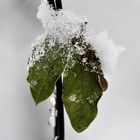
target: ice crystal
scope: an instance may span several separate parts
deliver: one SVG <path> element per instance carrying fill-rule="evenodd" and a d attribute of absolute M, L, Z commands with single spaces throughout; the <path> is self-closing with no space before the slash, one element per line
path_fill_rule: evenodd
<path fill-rule="evenodd" d="M 70 101 L 74 102 L 77 98 L 75 94 L 73 96 L 72 94 L 69 98 Z"/>
<path fill-rule="evenodd" d="M 49 120 L 48 124 L 54 128 L 56 124 L 55 120 L 55 116 L 51 116 L 49 119 Z"/>
<path fill-rule="evenodd" d="M 69 11 L 60 10 L 58 11 L 54 11 L 52 7 L 51 8 L 47 1 L 42 0 L 41 4 L 38 9 L 37 18 L 41 20 L 42 24 L 45 29 L 45 34 L 51 39 L 57 40 L 59 43 L 66 44 L 69 42 L 71 42 L 71 39 L 75 37 L 79 37 L 82 31 L 81 32 L 81 27 L 86 21 L 87 23 L 87 19 L 81 16 L 77 16 L 77 15 Z"/>
<path fill-rule="evenodd" d="M 45 37 L 45 35 L 43 34 L 39 36 L 35 39 L 37 40 L 32 44 L 32 53 L 31 57 L 29 57 L 27 70 L 29 70 L 29 67 L 33 66 L 34 63 L 40 59 L 40 57 L 44 55 L 45 53 L 45 49 L 44 51 L 45 47 L 45 43 L 44 45 L 45 41 L 44 43 Z"/>
<path fill-rule="evenodd" d="M 51 108 L 49 109 L 50 115 L 50 117 L 48 123 L 50 126 L 55 127 L 55 122 L 56 124 L 55 119 L 57 115 L 57 111 L 55 107 L 56 103 L 56 94 L 55 96 L 56 92 L 56 86 L 54 90 L 54 91 L 50 97 Z"/>
<path fill-rule="evenodd" d="M 50 97 L 50 102 L 52 107 L 54 107 L 56 104 L 56 95 L 53 93 Z"/>
<path fill-rule="evenodd" d="M 33 45 L 33 51 L 32 55 L 29 59 L 29 67 L 33 66 L 34 63 L 40 59 L 43 55 L 47 55 L 45 48 L 45 39 L 47 39 L 47 44 L 48 48 L 46 49 L 50 49 L 57 43 L 58 43 L 60 48 L 68 47 L 67 48 L 68 53 L 67 56 L 67 63 L 65 69 L 65 76 L 67 72 L 67 67 L 71 67 L 74 65 L 75 61 L 73 60 L 73 56 L 75 53 L 79 55 L 84 56 L 81 61 L 85 67 L 85 70 L 98 73 L 98 74 L 103 75 L 103 73 L 107 74 L 111 72 L 114 68 L 117 62 L 120 53 L 124 50 L 122 47 L 116 46 L 112 40 L 113 39 L 108 39 L 108 35 L 106 31 L 100 33 L 96 35 L 90 35 L 88 31 L 91 30 L 86 27 L 87 21 L 86 17 L 76 15 L 73 12 L 62 10 L 55 11 L 48 3 L 47 0 L 42 0 L 40 5 L 38 9 L 37 18 L 40 19 L 45 30 L 43 34 L 37 38 L 34 44 Z M 97 60 L 91 61 L 89 61 L 88 56 L 87 58 L 86 54 L 85 50 L 90 50 L 94 51 L 94 55 L 96 59 Z"/>

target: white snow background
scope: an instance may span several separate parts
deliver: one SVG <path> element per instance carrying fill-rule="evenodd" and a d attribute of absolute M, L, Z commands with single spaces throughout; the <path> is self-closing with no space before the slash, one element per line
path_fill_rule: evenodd
<path fill-rule="evenodd" d="M 139 92 L 140 76 L 139 72 L 140 70 L 140 54 L 139 56 L 140 48 L 139 34 L 140 32 L 140 20 L 139 16 L 140 10 L 140 0 L 108 0 L 104 1 L 98 0 L 63 0 L 63 7 L 74 12 L 79 15 L 83 15 L 88 18 L 88 24 L 89 28 L 94 28 L 93 32 L 97 33 L 97 34 L 105 29 L 107 29 L 109 35 L 117 45 L 123 45 L 126 47 L 126 51 L 122 53 L 119 59 L 116 70 L 112 74 L 108 91 L 103 96 L 99 103 L 99 112 L 97 117 L 87 130 L 80 134 L 76 133 L 71 126 L 68 118 L 66 114 L 65 126 L 66 130 L 66 140 L 94 140 L 116 140 L 120 139 L 127 140 L 133 140 L 131 139 L 139 140 L 140 138 L 139 132 L 140 128 L 140 113 L 139 109 L 140 105 L 140 96 Z M 49 100 L 36 107 L 30 94 L 28 85 L 26 81 L 27 73 L 26 68 L 27 64 L 27 60 L 30 54 L 30 47 L 35 38 L 42 33 L 43 29 L 41 23 L 36 18 L 37 8 L 40 2 L 39 0 L 34 1 L 32 0 L 6 0 L 4 1 L 0 0 L 0 67 L 0 140 L 48 140 L 52 139 L 53 133 L 52 128 L 48 126 L 49 110 L 48 105 L 50 107 Z"/>

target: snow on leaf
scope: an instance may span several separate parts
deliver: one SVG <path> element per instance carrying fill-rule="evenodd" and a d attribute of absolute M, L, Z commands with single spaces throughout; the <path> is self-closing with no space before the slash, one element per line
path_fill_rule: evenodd
<path fill-rule="evenodd" d="M 45 53 L 44 53 L 45 55 L 40 57 L 37 61 L 35 61 L 33 65 L 29 68 L 29 72 L 27 80 L 28 80 L 33 98 L 36 103 L 37 104 L 43 101 L 49 97 L 52 93 L 54 90 L 55 84 L 57 80 L 61 75 L 62 72 L 64 71 L 65 65 L 67 61 L 67 53 L 65 49 L 59 47 L 60 45 L 56 43 L 55 46 L 51 46 L 53 47 L 49 49 L 48 47 L 47 40 L 45 44 L 44 42 Z M 42 45 L 41 43 L 40 45 Z"/>
<path fill-rule="evenodd" d="M 101 68 L 104 74 L 106 75 L 112 72 L 117 62 L 119 55 L 124 49 L 123 47 L 117 46 L 114 43 L 112 39 L 108 39 L 108 35 L 107 31 L 102 32 L 96 35 L 92 34 L 89 33 L 90 29 L 86 26 L 87 22 L 87 20 L 85 17 L 77 15 L 71 11 L 61 10 L 56 11 L 51 7 L 50 6 L 46 0 L 42 0 L 40 5 L 38 9 L 37 18 L 40 19 L 45 30 L 43 34 L 48 40 L 50 48 L 52 46 L 53 46 L 56 41 L 60 43 L 62 48 L 66 45 L 71 44 L 75 47 L 78 54 L 83 55 L 84 51 L 81 46 L 77 45 L 76 41 L 74 45 L 73 43 L 73 39 L 78 39 L 82 37 L 88 45 L 89 42 L 91 48 L 89 49 L 92 49 L 96 51 L 96 55 L 100 60 L 101 64 Z M 36 59 L 37 58 L 41 55 L 36 55 Z M 43 55 L 43 51 L 41 51 L 42 53 Z M 72 47 L 71 50 L 73 49 Z"/>
<path fill-rule="evenodd" d="M 108 39 L 108 35 L 107 32 L 103 32 L 96 35 L 89 35 L 89 30 L 86 25 L 88 20 L 85 17 L 79 16 L 69 11 L 62 10 L 54 11 L 52 7 L 48 4 L 47 0 L 41 0 L 41 3 L 38 9 L 37 18 L 40 19 L 45 30 L 43 34 L 37 38 L 33 45 L 32 50 L 32 54 L 30 58 L 29 57 L 28 70 L 29 74 L 27 79 L 29 83 L 32 95 L 36 103 L 37 104 L 45 100 L 51 95 L 54 90 L 57 79 L 62 75 L 64 76 L 63 81 L 64 85 L 63 86 L 63 101 L 70 120 L 73 127 L 77 132 L 81 132 L 87 128 L 97 115 L 97 104 L 102 95 L 102 92 L 106 90 L 108 86 L 107 81 L 104 76 L 112 71 L 116 65 L 119 55 L 124 49 L 121 47 L 117 47 L 112 40 L 113 39 Z M 51 110 L 50 124 L 55 127 L 54 117 L 55 111 Z M 50 98 L 53 108 L 55 104 L 54 98 Z"/>
<path fill-rule="evenodd" d="M 51 116 L 49 119 L 48 124 L 54 128 L 56 124 L 55 120 L 55 116 Z"/>
<path fill-rule="evenodd" d="M 96 49 L 96 56 L 100 59 L 101 63 L 102 69 L 105 75 L 107 75 L 111 73 L 114 69 L 117 63 L 120 53 L 124 51 L 125 50 L 124 47 L 115 45 L 115 44 L 112 39 L 110 39 L 108 38 L 108 34 L 106 30 L 96 35 L 88 36 L 86 38 L 87 42 L 90 42 L 91 46 L 95 51 Z"/>

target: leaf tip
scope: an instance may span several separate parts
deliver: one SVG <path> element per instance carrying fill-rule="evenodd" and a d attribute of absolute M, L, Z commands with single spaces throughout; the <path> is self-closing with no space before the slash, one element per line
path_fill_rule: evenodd
<path fill-rule="evenodd" d="M 38 104 L 41 103 L 34 100 L 36 106 L 38 106 Z"/>

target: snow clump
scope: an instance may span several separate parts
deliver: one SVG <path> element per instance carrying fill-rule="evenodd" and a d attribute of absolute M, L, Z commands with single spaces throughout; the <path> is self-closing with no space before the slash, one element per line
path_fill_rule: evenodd
<path fill-rule="evenodd" d="M 87 22 L 87 20 L 86 18 L 82 16 L 78 16 L 75 14 L 69 11 L 60 10 L 58 11 L 53 10 L 53 9 L 46 1 L 42 0 L 41 4 L 38 9 L 37 18 L 41 20 L 42 24 L 45 29 L 45 33 L 47 37 L 51 39 L 56 41 L 56 40 L 61 44 L 68 44 L 66 43 L 71 42 L 71 39 L 75 37 L 79 37 L 81 34 L 81 28 L 82 24 Z"/>
<path fill-rule="evenodd" d="M 115 44 L 112 39 L 108 37 L 108 33 L 106 29 L 105 31 L 101 32 L 96 35 L 87 36 L 87 42 L 90 42 L 92 49 L 94 49 L 96 52 L 96 56 L 100 59 L 101 63 L 102 69 L 105 75 L 107 75 L 113 71 L 117 63 L 120 53 L 124 51 L 126 49 L 122 46 L 119 46 L 115 45 Z"/>
<path fill-rule="evenodd" d="M 76 15 L 73 12 L 62 10 L 55 11 L 48 3 L 47 0 L 42 0 L 40 5 L 38 9 L 37 18 L 40 19 L 45 30 L 43 34 L 37 38 L 37 39 L 33 45 L 33 53 L 29 60 L 29 67 L 33 66 L 33 65 L 39 58 L 45 54 L 44 51 L 44 41 L 47 37 L 48 45 L 50 48 L 57 42 L 59 43 L 61 47 L 65 47 L 66 44 L 67 46 L 72 43 L 72 39 L 76 38 L 77 39 L 83 37 L 86 44 L 90 44 L 90 49 L 95 51 L 96 56 L 100 59 L 101 64 L 101 68 L 105 74 L 105 75 L 111 72 L 114 68 L 117 62 L 119 55 L 124 49 L 123 47 L 117 46 L 114 43 L 112 39 L 108 39 L 108 35 L 107 31 L 102 32 L 96 35 L 90 35 L 89 32 L 91 30 L 86 27 L 87 21 L 86 17 Z M 76 51 L 80 50 L 78 54 L 83 56 L 83 51 L 81 54 L 81 46 L 76 44 L 76 41 L 74 45 L 73 45 L 76 49 Z M 72 47 L 70 50 L 74 50 Z M 71 52 L 69 57 L 71 57 Z"/>

